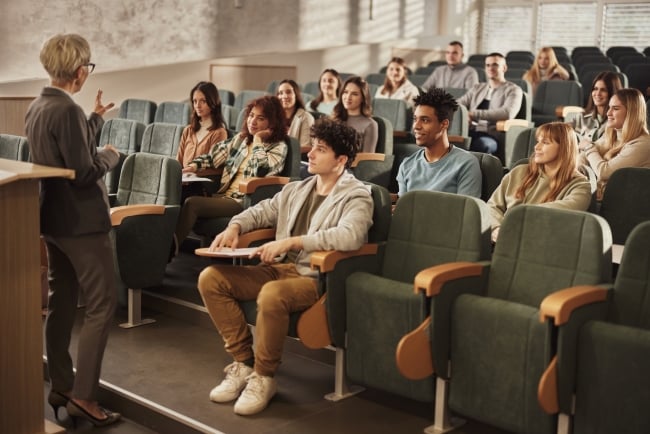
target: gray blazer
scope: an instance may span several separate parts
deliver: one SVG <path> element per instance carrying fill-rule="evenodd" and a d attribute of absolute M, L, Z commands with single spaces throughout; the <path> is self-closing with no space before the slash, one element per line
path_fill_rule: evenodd
<path fill-rule="evenodd" d="M 83 111 L 64 90 L 52 87 L 45 87 L 39 97 L 33 101 L 27 111 L 25 120 L 27 137 L 29 141 L 32 163 L 75 170 L 75 179 L 49 178 L 41 180 L 40 203 L 41 233 L 45 235 L 58 236 L 75 236 L 96 233 L 106 233 L 111 229 L 108 200 L 104 183 L 102 179 L 107 172 L 117 165 L 119 158 L 113 151 L 98 151 L 96 147 L 96 136 L 103 124 L 103 118 L 94 113 L 87 119 Z"/>
<path fill-rule="evenodd" d="M 522 99 L 522 89 L 517 85 L 511 82 L 507 81 L 493 91 L 488 109 L 484 109 L 478 110 L 477 108 L 486 97 L 489 89 L 489 83 L 479 83 L 475 85 L 466 93 L 458 99 L 458 103 L 467 107 L 470 115 L 474 120 L 487 120 L 491 130 L 493 130 L 497 121 L 511 119 L 515 118 L 521 107 Z"/>

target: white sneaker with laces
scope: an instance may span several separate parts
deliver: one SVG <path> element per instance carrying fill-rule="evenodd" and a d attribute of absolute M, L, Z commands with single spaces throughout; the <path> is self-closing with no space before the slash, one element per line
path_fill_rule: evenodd
<path fill-rule="evenodd" d="M 273 377 L 263 376 L 254 372 L 246 378 L 247 384 L 234 406 L 234 413 L 241 415 L 252 415 L 257 413 L 264 409 L 276 392 L 277 388 L 276 382 Z"/>
<path fill-rule="evenodd" d="M 223 368 L 226 375 L 222 382 L 214 388 L 211 391 L 209 396 L 212 401 L 220 403 L 228 402 L 234 400 L 239 396 L 241 392 L 246 386 L 247 377 L 253 373 L 253 369 L 241 362 L 234 362 Z"/>

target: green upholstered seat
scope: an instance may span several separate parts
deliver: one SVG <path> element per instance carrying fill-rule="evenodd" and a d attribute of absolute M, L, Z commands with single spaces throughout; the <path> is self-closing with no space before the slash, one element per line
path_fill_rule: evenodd
<path fill-rule="evenodd" d="M 591 321 L 581 327 L 578 339 L 576 365 L 567 368 L 577 372 L 575 396 L 574 434 L 601 434 L 610 433 L 627 434 L 647 432 L 650 426 L 650 414 L 648 410 L 650 397 L 650 220 L 638 225 L 629 235 L 615 282 L 612 300 L 606 321 Z"/>
<path fill-rule="evenodd" d="M 124 160 L 128 154 L 134 153 L 140 151 L 145 125 L 141 122 L 128 119 L 114 118 L 105 122 L 99 136 L 98 146 L 102 147 L 107 144 L 111 144 L 120 151 L 120 160 L 117 166 L 105 175 L 104 180 L 109 194 L 114 194 L 117 192 L 122 165 Z"/>
<path fill-rule="evenodd" d="M 148 322 L 141 320 L 140 305 L 141 289 L 161 284 L 169 256 L 174 231 L 180 210 L 181 178 L 181 167 L 179 162 L 173 158 L 147 153 L 136 153 L 128 156 L 124 161 L 116 198 L 116 207 L 111 209 L 113 225 L 112 236 L 115 244 L 116 274 L 123 287 L 128 288 L 128 297 L 129 319 L 124 327 L 131 327 Z M 129 216 L 117 222 L 115 217 L 122 211 Z"/>
<path fill-rule="evenodd" d="M 447 262 L 487 260 L 490 254 L 489 225 L 486 207 L 482 201 L 467 196 L 427 191 L 413 191 L 399 198 L 392 218 L 387 241 L 381 254 L 350 275 L 345 282 L 345 286 L 336 290 L 345 296 L 347 315 L 338 322 L 342 340 L 343 333 L 347 333 L 347 361 L 346 365 L 348 376 L 353 382 L 394 393 L 421 401 L 433 401 L 434 382 L 432 377 L 417 381 L 408 380 L 400 375 L 395 364 L 395 348 L 401 336 L 422 322 L 427 314 L 427 304 L 423 297 L 414 293 L 413 288 L 414 277 L 422 269 Z"/>
<path fill-rule="evenodd" d="M 539 306 L 546 297 L 559 290 L 580 285 L 594 285 L 608 282 L 611 278 L 611 232 L 603 218 L 589 213 L 561 210 L 537 206 L 520 205 L 506 214 L 490 264 L 483 267 L 483 279 L 470 285 L 457 284 L 454 288 L 454 301 L 438 296 L 432 297 L 431 312 L 439 323 L 431 328 L 433 364 L 439 377 L 447 381 L 449 391 L 448 408 L 459 414 L 512 432 L 533 434 L 556 432 L 557 417 L 545 413 L 538 402 L 537 389 L 542 375 L 555 355 L 561 360 L 575 344 L 575 337 L 580 325 L 589 318 L 603 317 L 606 307 L 605 301 L 580 308 L 565 324 L 556 327 L 551 320 L 540 321 Z M 438 400 L 436 414 L 445 414 L 445 400 Z"/>
<path fill-rule="evenodd" d="M 141 146 L 141 151 L 144 152 L 162 155 L 176 158 L 184 126 L 176 123 L 166 123 L 157 121 L 146 126 L 143 135 Z"/>
<path fill-rule="evenodd" d="M 481 199 L 487 202 L 496 188 L 499 186 L 503 177 L 504 170 L 500 160 L 495 156 L 485 153 L 469 151 L 478 159 L 482 177 L 482 182 Z"/>
<path fill-rule="evenodd" d="M 176 124 L 184 126 L 189 124 L 191 111 L 191 107 L 189 103 L 183 102 L 171 102 L 167 101 L 159 104 L 156 109 L 154 117 L 154 122 L 159 122 Z"/>
<path fill-rule="evenodd" d="M 146 125 L 154 121 L 157 105 L 154 101 L 139 99 L 125 99 L 120 105 L 118 117 L 124 119 L 129 119 L 138 121 Z"/>
<path fill-rule="evenodd" d="M 29 147 L 26 137 L 7 134 L 0 134 L 0 158 L 27 162 L 29 158 Z"/>
<path fill-rule="evenodd" d="M 358 155 L 351 170 L 357 179 L 379 185 L 388 188 L 392 167 L 394 162 L 393 147 L 393 130 L 391 122 L 386 119 L 379 116 L 371 117 L 378 123 L 378 139 L 375 154 L 378 154 L 384 160 L 364 160 Z"/>
<path fill-rule="evenodd" d="M 635 226 L 642 222 L 650 219 L 650 168 L 627 167 L 619 169 L 613 172 L 606 185 L 600 207 L 599 214 L 606 219 L 612 229 L 613 243 L 618 244 L 625 244 L 627 237 Z"/>
<path fill-rule="evenodd" d="M 582 86 L 579 82 L 571 80 L 547 80 L 539 83 L 533 99 L 532 114 L 532 119 L 536 126 L 558 120 L 555 111 L 558 106 L 582 106 L 583 99 L 582 92 Z"/>
<path fill-rule="evenodd" d="M 249 102 L 252 100 L 268 95 L 265 91 L 257 90 L 241 90 L 235 97 L 233 104 L 238 113 L 244 110 Z M 237 131 L 241 131 L 238 128 Z"/>

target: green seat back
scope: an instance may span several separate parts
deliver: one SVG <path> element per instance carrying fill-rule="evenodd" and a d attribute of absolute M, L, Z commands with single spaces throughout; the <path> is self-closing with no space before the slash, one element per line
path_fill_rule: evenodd
<path fill-rule="evenodd" d="M 157 154 L 176 158 L 184 126 L 179 124 L 173 123 L 154 122 L 148 125 L 145 129 L 142 140 L 141 147 L 142 152 Z"/>
<path fill-rule="evenodd" d="M 181 165 L 176 159 L 155 154 L 141 153 L 128 155 L 123 164 L 118 188 L 116 205 L 144 204 L 175 205 L 180 205 L 181 181 Z"/>
<path fill-rule="evenodd" d="M 393 215 L 382 268 L 382 275 L 387 278 L 404 282 L 412 282 L 416 274 L 424 268 L 437 264 L 458 261 L 474 261 L 488 257 L 489 243 L 485 241 L 489 235 L 489 222 L 484 205 L 480 200 L 466 196 L 447 193 L 427 191 L 412 191 L 400 197 Z"/>
<path fill-rule="evenodd" d="M 7 134 L 0 134 L 0 158 L 26 162 L 29 158 L 29 149 L 26 137 Z"/>
<path fill-rule="evenodd" d="M 611 234 L 607 223 L 601 217 L 583 212 L 553 209 L 532 205 L 520 205 L 508 211 L 504 220 L 494 252 L 487 290 L 488 296 L 537 307 L 546 296 L 554 291 L 576 285 L 596 284 L 611 281 L 611 250 L 603 256 L 603 246 L 611 246 Z"/>

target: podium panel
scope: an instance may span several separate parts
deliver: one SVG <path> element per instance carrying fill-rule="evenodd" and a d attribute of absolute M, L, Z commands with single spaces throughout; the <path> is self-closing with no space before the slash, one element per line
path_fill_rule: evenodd
<path fill-rule="evenodd" d="M 39 221 L 39 179 L 45 177 L 74 177 L 74 171 L 0 159 L 0 433 L 28 434 L 50 432 L 64 432 L 55 425 L 44 421 L 42 356 L 43 342 L 41 311 Z"/>

